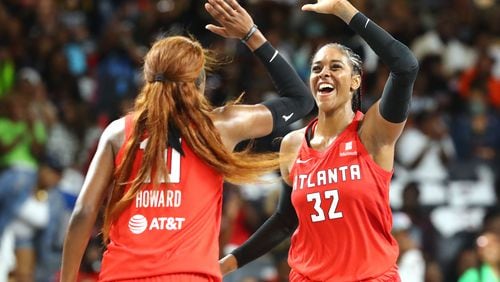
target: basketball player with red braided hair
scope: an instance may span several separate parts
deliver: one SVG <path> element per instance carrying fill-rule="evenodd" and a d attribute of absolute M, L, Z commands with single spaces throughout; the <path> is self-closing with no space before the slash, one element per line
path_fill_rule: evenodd
<path fill-rule="evenodd" d="M 264 174 L 279 168 L 278 153 L 255 154 L 249 151 L 233 152 L 234 147 L 243 140 L 262 137 L 307 115 L 313 109 L 314 101 L 298 75 L 273 48 L 251 21 L 241 21 L 239 27 L 226 31 L 244 42 L 265 65 L 281 97 L 256 105 L 229 104 L 220 108 L 212 107 L 204 96 L 205 72 L 214 61 L 209 53 L 195 40 L 181 36 L 172 36 L 157 40 L 145 56 L 144 69 L 145 84 L 135 101 L 135 107 L 131 113 L 111 123 L 103 133 L 71 217 L 64 245 L 62 264 L 62 282 L 75 282 L 83 254 L 101 206 L 106 202 L 103 234 L 106 244 L 99 281 L 149 281 L 176 282 L 221 281 L 222 277 L 218 262 L 219 251 L 218 240 L 221 219 L 223 179 L 237 184 L 257 181 Z"/>
<path fill-rule="evenodd" d="M 362 63 L 360 57 L 350 49 L 340 44 L 332 43 L 324 45 L 313 56 L 309 84 L 318 109 L 318 115 L 305 128 L 290 132 L 282 141 L 280 152 L 282 177 L 289 187 L 284 187 L 276 212 L 242 245 L 220 261 L 223 274 L 230 272 L 263 255 L 292 234 L 288 262 L 291 268 L 289 279 L 294 282 L 323 281 L 339 282 L 358 281 L 400 281 L 396 264 L 399 250 L 396 240 L 391 236 L 392 218 L 389 202 L 389 186 L 393 170 L 395 144 L 403 129 L 408 115 L 413 85 L 418 73 L 418 62 L 407 46 L 398 41 L 356 9 L 348 0 L 319 0 L 313 4 L 303 5 L 302 10 L 337 16 L 364 39 L 391 71 L 380 99 L 370 107 L 364 115 L 360 110 L 360 93 Z M 227 19 L 234 14 L 246 15 L 246 11 L 234 0 L 209 0 L 213 16 L 224 26 L 232 26 L 233 22 Z"/>

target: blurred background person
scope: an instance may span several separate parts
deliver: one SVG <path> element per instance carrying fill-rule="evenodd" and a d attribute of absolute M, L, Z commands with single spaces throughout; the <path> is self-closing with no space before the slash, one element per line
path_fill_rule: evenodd
<path fill-rule="evenodd" d="M 477 266 L 467 269 L 460 277 L 458 281 L 461 282 L 496 282 L 500 281 L 500 240 L 496 233 L 486 232 L 476 238 L 477 262 Z"/>
<path fill-rule="evenodd" d="M 399 256 L 397 261 L 398 269 L 401 279 L 401 281 L 408 282 L 424 282 L 425 280 L 426 267 L 424 257 L 418 244 L 411 235 L 412 222 L 409 216 L 402 212 L 395 212 L 393 215 L 393 222 L 392 233 L 399 246 Z"/>

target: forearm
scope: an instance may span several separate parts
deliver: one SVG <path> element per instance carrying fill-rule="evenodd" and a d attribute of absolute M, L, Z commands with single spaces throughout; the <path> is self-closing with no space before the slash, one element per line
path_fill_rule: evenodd
<path fill-rule="evenodd" d="M 293 233 L 294 229 L 286 225 L 283 220 L 284 216 L 277 213 L 275 213 L 243 244 L 239 248 L 235 249 L 232 253 L 236 259 L 238 268 L 239 268 L 256 259 L 270 251 L 279 244 L 289 237 Z"/>
<path fill-rule="evenodd" d="M 64 243 L 62 256 L 61 275 L 61 282 L 72 282 L 76 281 L 83 256 L 93 229 L 96 216 L 92 213 L 86 215 L 82 213 L 77 213 L 72 215 L 70 220 L 67 234 Z"/>
<path fill-rule="evenodd" d="M 240 267 L 268 252 L 292 234 L 298 225 L 298 219 L 294 208 L 291 202 L 291 193 L 292 189 L 289 185 L 284 184 L 281 190 L 278 204 L 276 212 L 241 246 L 232 252 L 235 258 L 237 267 Z"/>

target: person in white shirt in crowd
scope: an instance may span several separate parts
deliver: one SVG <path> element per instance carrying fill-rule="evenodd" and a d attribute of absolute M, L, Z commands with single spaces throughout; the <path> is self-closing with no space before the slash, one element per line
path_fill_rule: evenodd
<path fill-rule="evenodd" d="M 402 134 L 397 146 L 396 153 L 396 158 L 404 170 L 403 174 L 407 181 L 417 181 L 420 185 L 422 194 L 421 195 L 422 204 L 442 204 L 446 201 L 444 188 L 449 178 L 448 166 L 452 163 L 455 158 L 456 152 L 455 147 L 441 113 L 435 110 L 425 110 L 415 116 L 415 126 L 407 128 Z"/>
<path fill-rule="evenodd" d="M 5 282 L 9 281 L 9 273 L 14 270 L 15 265 L 16 261 L 14 250 L 15 244 L 15 240 L 13 232 L 10 228 L 5 228 L 3 234 L 0 234 L 0 282 Z"/>
<path fill-rule="evenodd" d="M 425 281 L 425 261 L 421 250 L 411 235 L 410 231 L 412 224 L 410 217 L 402 212 L 395 212 L 393 215 L 393 223 L 392 234 L 397 241 L 399 246 L 400 252 L 397 263 L 400 276 L 402 282 L 421 282 Z"/>

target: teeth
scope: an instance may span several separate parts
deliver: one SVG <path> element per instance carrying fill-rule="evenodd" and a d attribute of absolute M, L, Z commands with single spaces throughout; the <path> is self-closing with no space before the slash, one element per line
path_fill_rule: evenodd
<path fill-rule="evenodd" d="M 320 91 L 327 90 L 333 90 L 334 88 L 335 87 L 331 84 L 327 83 L 321 83 L 318 88 Z"/>

